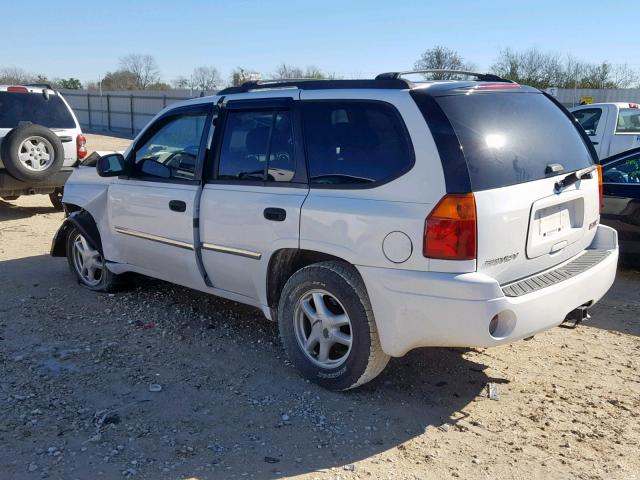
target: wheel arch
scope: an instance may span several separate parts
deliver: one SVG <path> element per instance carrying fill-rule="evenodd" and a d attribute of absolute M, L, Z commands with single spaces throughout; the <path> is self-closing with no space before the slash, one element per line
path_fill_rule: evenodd
<path fill-rule="evenodd" d="M 275 251 L 271 256 L 268 263 L 266 283 L 267 302 L 272 314 L 272 319 L 276 321 L 276 313 L 280 295 L 285 284 L 290 277 L 297 271 L 309 265 L 326 261 L 336 261 L 351 265 L 348 261 L 334 255 L 319 251 L 291 248 L 284 248 Z"/>
<path fill-rule="evenodd" d="M 90 213 L 85 210 L 79 209 L 72 212 L 65 220 L 54 236 L 52 243 L 50 254 L 55 257 L 63 257 L 67 255 L 66 241 L 70 231 L 74 227 L 80 231 L 92 248 L 97 250 L 103 255 L 101 237 L 96 222 Z"/>

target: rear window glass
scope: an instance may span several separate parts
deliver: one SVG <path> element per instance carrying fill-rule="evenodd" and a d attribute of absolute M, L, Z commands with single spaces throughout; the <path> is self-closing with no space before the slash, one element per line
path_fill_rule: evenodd
<path fill-rule="evenodd" d="M 407 133 L 399 115 L 393 107 L 384 103 L 361 101 L 322 101 L 305 103 L 303 109 L 304 134 L 309 168 L 309 180 L 312 185 L 362 185 L 390 180 L 409 170 L 413 164 L 413 156 Z"/>
<path fill-rule="evenodd" d="M 616 133 L 627 133 L 640 134 L 640 109 L 636 108 L 628 108 L 624 109 L 620 109 L 618 119 Z"/>
<path fill-rule="evenodd" d="M 447 116 L 458 138 L 468 166 L 472 189 L 476 191 L 497 188 L 536 180 L 551 176 L 544 173 L 548 164 L 562 164 L 565 173 L 592 165 L 591 155 L 577 129 L 568 117 L 554 104 L 540 93 L 480 93 L 479 94 L 436 97 L 436 100 Z"/>
<path fill-rule="evenodd" d="M 31 93 L 9 92 L 0 92 L 0 128 L 15 128 L 21 122 L 30 122 L 36 124 L 42 125 L 48 128 L 75 128 L 76 126 L 69 110 L 60 97 L 54 94 L 50 95 L 48 100 L 41 94 Z"/>

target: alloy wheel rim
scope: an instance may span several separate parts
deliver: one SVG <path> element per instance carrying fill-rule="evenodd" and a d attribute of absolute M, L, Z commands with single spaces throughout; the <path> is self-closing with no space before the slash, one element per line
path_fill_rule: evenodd
<path fill-rule="evenodd" d="M 325 369 L 340 367 L 349 357 L 353 341 L 351 322 L 346 310 L 337 298 L 325 290 L 315 289 L 304 294 L 298 301 L 294 314 L 294 326 L 296 339 L 304 355 L 314 364 Z"/>
<path fill-rule="evenodd" d="M 78 274 L 85 283 L 90 286 L 95 286 L 99 284 L 102 279 L 104 264 L 101 253 L 92 248 L 80 233 L 73 239 L 72 256 L 74 266 Z"/>
<path fill-rule="evenodd" d="M 31 136 L 22 141 L 18 149 L 18 158 L 21 164 L 28 170 L 37 172 L 45 170 L 53 163 L 55 156 L 53 146 L 50 141 L 43 137 L 37 136 Z"/>

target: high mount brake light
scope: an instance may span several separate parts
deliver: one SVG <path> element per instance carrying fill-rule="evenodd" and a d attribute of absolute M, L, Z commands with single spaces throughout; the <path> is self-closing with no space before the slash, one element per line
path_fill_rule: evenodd
<path fill-rule="evenodd" d="M 76 138 L 77 156 L 77 158 L 81 160 L 85 158 L 87 154 L 86 142 L 86 138 L 82 134 L 78 134 Z"/>
<path fill-rule="evenodd" d="M 28 88 L 27 88 L 23 86 L 11 86 L 7 87 L 7 92 L 27 93 L 29 92 Z"/>
<path fill-rule="evenodd" d="M 511 83 L 502 83 L 500 84 L 483 84 L 473 87 L 474 90 L 505 90 L 518 89 L 522 87 L 519 84 Z"/>
<path fill-rule="evenodd" d="M 628 107 L 634 109 L 639 109 L 640 107 L 640 105 L 636 103 L 630 103 L 629 102 Z"/>
<path fill-rule="evenodd" d="M 423 246 L 423 255 L 428 258 L 447 260 L 471 260 L 476 258 L 477 238 L 477 228 L 475 199 L 473 193 L 466 194 L 448 194 L 443 197 L 427 217 L 425 223 Z"/>

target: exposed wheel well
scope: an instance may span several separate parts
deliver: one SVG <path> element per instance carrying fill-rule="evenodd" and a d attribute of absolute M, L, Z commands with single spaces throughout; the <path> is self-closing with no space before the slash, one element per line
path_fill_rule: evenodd
<path fill-rule="evenodd" d="M 282 249 L 275 252 L 270 258 L 267 275 L 267 298 L 269 306 L 273 309 L 277 307 L 283 287 L 289 278 L 297 271 L 309 265 L 325 261 L 338 261 L 348 263 L 344 259 L 328 254 L 316 251 L 296 249 Z"/>
<path fill-rule="evenodd" d="M 56 234 L 50 252 L 52 256 L 67 256 L 66 245 L 67 237 L 72 227 L 75 227 L 82 232 L 83 235 L 92 246 L 102 254 L 103 254 L 100 234 L 95 221 L 90 213 L 79 208 L 77 210 L 71 211 L 69 216 L 65 220 L 63 224 Z"/>
<path fill-rule="evenodd" d="M 83 209 L 79 206 L 74 204 L 68 203 L 63 203 L 64 208 L 67 214 L 68 214 L 72 213 L 76 211 L 80 211 Z"/>

